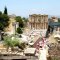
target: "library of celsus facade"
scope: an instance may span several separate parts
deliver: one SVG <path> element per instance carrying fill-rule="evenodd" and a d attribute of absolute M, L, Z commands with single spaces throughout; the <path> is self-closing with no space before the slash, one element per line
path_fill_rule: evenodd
<path fill-rule="evenodd" d="M 29 15 L 29 25 L 30 29 L 35 29 L 33 30 L 38 29 L 47 29 L 48 27 L 48 15 L 42 15 L 38 14 L 40 15 L 34 14 L 33 15 Z"/>

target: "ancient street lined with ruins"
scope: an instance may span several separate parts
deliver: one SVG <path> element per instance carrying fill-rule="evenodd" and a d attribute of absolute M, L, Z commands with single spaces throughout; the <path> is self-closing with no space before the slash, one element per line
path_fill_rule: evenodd
<path fill-rule="evenodd" d="M 53 53 L 52 51 L 55 50 L 53 48 L 56 46 L 56 48 L 59 48 L 59 42 L 58 38 L 60 38 L 60 33 L 59 35 L 60 27 L 59 29 L 60 23 L 58 27 L 58 25 L 53 25 L 55 22 L 57 24 L 58 23 L 58 19 L 56 17 L 52 17 L 50 20 L 50 21 L 49 23 L 48 16 L 49 15 L 42 15 L 38 14 L 40 15 L 32 14 L 34 15 L 29 15 L 29 21 L 26 23 L 28 24 L 25 28 L 23 34 L 20 35 L 23 37 L 16 37 L 18 39 L 25 43 L 29 45 L 26 45 L 26 49 L 25 47 L 24 50 L 19 49 L 21 48 L 15 47 L 14 51 L 15 49 L 15 51 L 12 52 L 10 47 L 8 51 L 6 51 L 6 47 L 4 47 L 3 42 L 2 40 L 0 43 L 0 57 L 1 55 L 0 59 L 5 59 L 5 60 L 9 59 L 10 60 L 14 59 L 27 60 L 33 60 L 31 59 L 36 60 L 48 60 L 49 57 L 55 56 L 55 54 L 58 55 L 60 55 L 59 53 L 60 53 L 58 49 L 57 51 Z M 14 25 L 12 25 L 10 24 L 11 27 L 10 26 L 11 32 L 12 30 L 14 33 L 13 29 L 11 29 L 12 26 L 14 29 Z M 11 34 L 8 30 L 6 33 L 9 32 L 8 35 L 12 35 Z M 11 23 L 14 23 L 16 21 L 11 21 Z M 54 23 L 52 25 L 52 29 L 50 23 Z M 12 41 L 15 37 L 13 36 L 12 36 Z M 10 17 L 11 20 L 13 20 L 15 19 Z M 49 28 L 50 25 L 50 30 L 48 30 Z M 52 48 L 54 50 L 51 51 Z M 58 33 L 59 36 L 57 36 Z M 54 31 L 53 29 L 54 27 Z"/>
<path fill-rule="evenodd" d="M 60 10 L 60 0 L 0 0 L 0 60 L 60 60 L 60 12 L 59 14 Z"/>

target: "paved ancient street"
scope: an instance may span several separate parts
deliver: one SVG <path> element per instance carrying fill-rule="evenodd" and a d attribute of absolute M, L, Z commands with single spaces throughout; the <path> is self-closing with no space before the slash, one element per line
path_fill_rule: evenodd
<path fill-rule="evenodd" d="M 39 60 L 47 60 L 48 48 L 46 45 L 47 44 L 45 44 L 42 49 L 39 50 Z"/>

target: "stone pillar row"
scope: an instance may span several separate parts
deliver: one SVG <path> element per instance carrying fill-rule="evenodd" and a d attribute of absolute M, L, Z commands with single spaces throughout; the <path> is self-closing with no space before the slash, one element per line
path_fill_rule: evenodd
<path fill-rule="evenodd" d="M 48 27 L 48 23 L 30 23 L 30 28 L 33 29 L 47 29 Z"/>

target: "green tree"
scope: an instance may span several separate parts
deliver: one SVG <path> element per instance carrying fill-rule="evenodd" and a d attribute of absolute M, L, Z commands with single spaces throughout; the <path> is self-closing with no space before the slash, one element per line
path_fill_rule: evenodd
<path fill-rule="evenodd" d="M 24 22 L 24 26 L 26 27 L 27 26 L 28 18 L 22 17 L 24 18 L 22 18 Z"/>
<path fill-rule="evenodd" d="M 9 25 L 9 18 L 6 14 L 2 14 L 0 11 L 0 30 L 5 30 L 3 29 Z"/>
<path fill-rule="evenodd" d="M 10 46 L 12 51 L 14 50 L 14 46 L 17 46 L 19 43 L 19 39 L 18 41 L 15 37 L 13 40 L 11 36 L 5 36 L 4 39 L 4 46 L 8 47 L 7 48 L 7 52 Z"/>
<path fill-rule="evenodd" d="M 19 22 L 19 27 L 23 28 L 24 27 L 24 23 L 21 17 L 20 16 L 16 16 L 15 20 L 18 22 Z"/>
<path fill-rule="evenodd" d="M 21 28 L 19 26 L 17 29 L 17 33 L 22 34 L 23 32 Z"/>
<path fill-rule="evenodd" d="M 5 36 L 4 39 L 4 46 L 8 47 L 7 48 L 7 52 L 8 51 L 10 46 L 12 52 L 13 50 L 14 52 L 14 47 L 18 46 L 19 48 L 23 50 L 26 46 L 26 44 L 25 43 L 20 41 L 19 41 L 15 36 L 13 40 L 11 36 Z"/>
<path fill-rule="evenodd" d="M 8 47 L 7 48 L 7 52 L 10 46 L 11 48 L 11 38 L 9 36 L 5 36 L 4 39 L 4 46 Z"/>
<path fill-rule="evenodd" d="M 7 11 L 7 7 L 5 5 L 4 14 L 8 15 L 6 14 L 8 14 Z"/>
<path fill-rule="evenodd" d="M 60 18 L 58 18 L 58 22 L 60 22 Z"/>
<path fill-rule="evenodd" d="M 28 22 L 28 18 L 22 17 L 24 18 L 22 18 L 24 22 Z"/>
<path fill-rule="evenodd" d="M 9 18 L 7 14 L 9 14 L 7 12 L 7 8 L 5 6 L 4 12 L 3 14 L 0 10 L 0 30 L 5 30 L 3 29 L 9 25 Z"/>
<path fill-rule="evenodd" d="M 0 10 L 0 15 L 2 15 L 2 12 Z"/>

